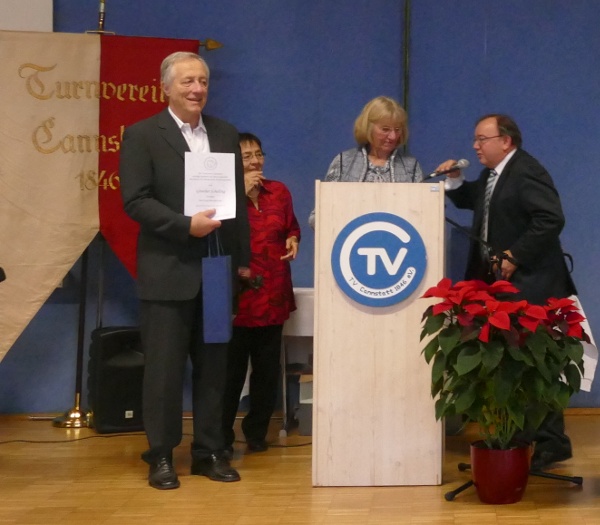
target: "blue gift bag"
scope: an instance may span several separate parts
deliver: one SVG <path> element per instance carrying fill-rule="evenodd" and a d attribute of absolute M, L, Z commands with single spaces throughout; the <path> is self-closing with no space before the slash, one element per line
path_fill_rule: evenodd
<path fill-rule="evenodd" d="M 231 256 L 224 255 L 216 230 L 208 236 L 209 256 L 202 259 L 202 286 L 204 343 L 227 343 L 232 337 L 232 287 Z"/>

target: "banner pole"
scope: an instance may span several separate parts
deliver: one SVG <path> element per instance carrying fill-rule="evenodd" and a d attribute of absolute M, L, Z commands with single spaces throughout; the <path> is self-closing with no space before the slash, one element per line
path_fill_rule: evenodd
<path fill-rule="evenodd" d="M 108 31 L 105 31 L 104 27 L 105 23 L 105 14 L 106 10 L 105 5 L 105 0 L 99 0 L 98 23 L 98 28 L 95 30 L 87 30 L 86 33 L 101 34 L 109 34 L 113 35 L 116 33 Z"/>
<path fill-rule="evenodd" d="M 102 32 L 104 31 L 105 11 L 105 0 L 100 0 L 99 9 L 98 31 Z"/>
<path fill-rule="evenodd" d="M 81 261 L 81 276 L 79 302 L 78 338 L 77 345 L 76 375 L 75 398 L 74 406 L 63 415 L 58 417 L 53 420 L 53 425 L 62 428 L 85 428 L 89 426 L 89 419 L 87 414 L 83 413 L 80 406 L 82 387 L 82 378 L 85 330 L 85 314 L 87 298 L 88 248 L 87 246 L 83 253 Z"/>

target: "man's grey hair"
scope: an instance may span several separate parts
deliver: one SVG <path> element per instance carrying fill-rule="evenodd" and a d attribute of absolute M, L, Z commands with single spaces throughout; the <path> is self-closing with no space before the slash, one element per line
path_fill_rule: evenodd
<path fill-rule="evenodd" d="M 205 60 L 196 53 L 179 51 L 171 54 L 164 59 L 161 65 L 160 71 L 161 77 L 161 81 L 165 86 L 169 86 L 173 79 L 172 70 L 175 63 L 184 60 L 196 60 L 203 64 L 206 69 L 208 79 L 210 76 L 210 71 L 208 65 Z"/>

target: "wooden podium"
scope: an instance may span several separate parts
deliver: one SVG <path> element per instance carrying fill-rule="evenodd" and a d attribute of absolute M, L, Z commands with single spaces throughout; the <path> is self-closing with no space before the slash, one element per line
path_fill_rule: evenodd
<path fill-rule="evenodd" d="M 368 486 L 439 485 L 442 481 L 443 425 L 435 420 L 434 402 L 430 394 L 430 368 L 421 353 L 423 345 L 419 340 L 422 315 L 429 303 L 419 297 L 444 276 L 444 183 L 329 183 L 317 181 L 316 186 L 316 209 L 314 340 L 313 441 L 312 476 L 313 486 Z M 417 289 L 403 301 L 389 306 L 365 306 L 352 299 L 337 285 L 332 268 L 332 251 L 337 237 L 348 223 L 364 214 L 386 212 L 408 221 L 419 233 L 425 246 L 427 259 L 425 273 Z"/>

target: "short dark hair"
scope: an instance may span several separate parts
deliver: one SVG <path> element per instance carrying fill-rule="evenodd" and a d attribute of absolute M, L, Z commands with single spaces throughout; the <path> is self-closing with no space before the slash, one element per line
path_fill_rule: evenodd
<path fill-rule="evenodd" d="M 513 145 L 519 148 L 522 146 L 522 137 L 520 129 L 514 120 L 510 116 L 503 114 L 493 113 L 481 117 L 476 123 L 476 125 L 486 119 L 493 118 L 496 120 L 500 136 L 501 135 L 510 137 Z"/>
<path fill-rule="evenodd" d="M 247 132 L 240 132 L 239 135 L 238 139 L 240 144 L 242 143 L 249 142 L 253 142 L 257 143 L 261 150 L 262 152 L 262 144 L 260 139 L 255 135 L 251 133 Z"/>

